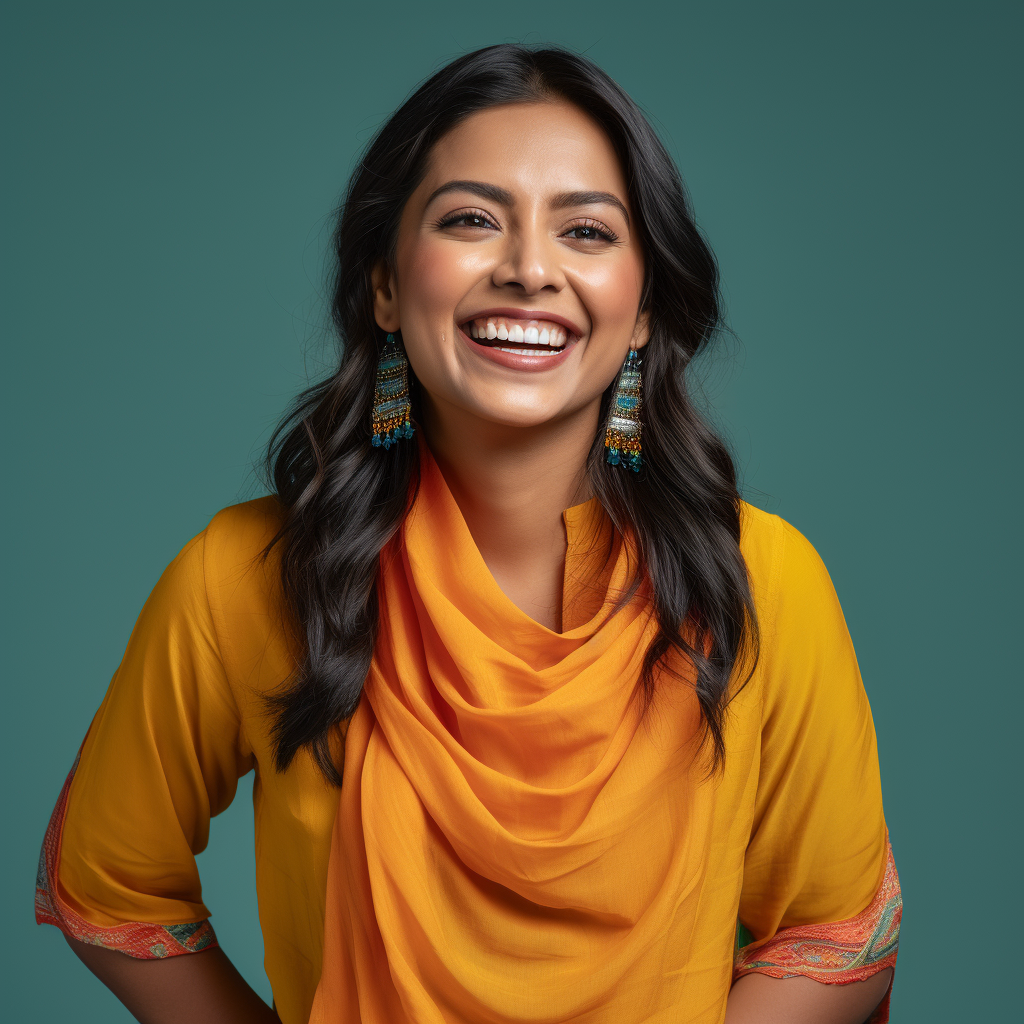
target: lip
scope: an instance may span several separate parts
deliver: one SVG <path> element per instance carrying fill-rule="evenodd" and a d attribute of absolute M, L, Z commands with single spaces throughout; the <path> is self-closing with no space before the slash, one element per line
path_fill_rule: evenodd
<path fill-rule="evenodd" d="M 519 309 L 510 307 L 496 307 L 479 311 L 463 317 L 458 321 L 459 325 L 467 323 L 472 320 L 490 317 L 503 317 L 520 320 L 544 320 L 559 324 L 567 330 L 571 336 L 569 343 L 566 348 L 581 338 L 584 332 L 580 326 L 563 316 L 548 311 L 538 310 Z M 538 357 L 547 360 L 558 357 Z"/>

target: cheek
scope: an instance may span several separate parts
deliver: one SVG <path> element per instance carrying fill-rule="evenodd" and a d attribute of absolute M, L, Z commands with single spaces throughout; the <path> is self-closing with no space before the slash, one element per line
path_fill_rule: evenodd
<path fill-rule="evenodd" d="M 589 288 L 593 303 L 592 308 L 596 326 L 605 325 L 618 328 L 627 325 L 631 330 L 637 318 L 642 285 L 642 270 L 634 258 L 604 268 L 604 274 L 596 275 Z"/>
<path fill-rule="evenodd" d="M 605 263 L 582 272 L 577 279 L 577 288 L 591 318 L 593 334 L 591 349 L 588 356 L 597 375 L 617 372 L 635 331 L 643 285 L 643 266 L 633 254 L 625 254 L 623 259 Z"/>
<path fill-rule="evenodd" d="M 458 375 L 454 332 L 451 325 L 455 309 L 479 275 L 474 273 L 465 252 L 440 239 L 419 238 L 399 250 L 397 272 L 399 311 L 404 346 L 414 374 L 428 392 L 453 398 L 459 390 L 453 382 Z"/>
<path fill-rule="evenodd" d="M 399 297 L 402 319 L 414 322 L 435 322 L 439 316 L 447 321 L 467 289 L 467 284 L 478 276 L 470 258 L 448 242 L 438 240 L 420 239 L 408 248 L 399 261 Z"/>

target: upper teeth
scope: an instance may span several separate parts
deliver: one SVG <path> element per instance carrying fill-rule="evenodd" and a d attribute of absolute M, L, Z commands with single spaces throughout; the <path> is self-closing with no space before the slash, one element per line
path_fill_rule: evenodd
<path fill-rule="evenodd" d="M 489 317 L 471 321 L 465 328 L 472 338 L 506 341 L 553 347 L 564 347 L 568 339 L 568 333 L 565 328 L 552 322 L 537 320 L 517 321 L 502 317 Z"/>

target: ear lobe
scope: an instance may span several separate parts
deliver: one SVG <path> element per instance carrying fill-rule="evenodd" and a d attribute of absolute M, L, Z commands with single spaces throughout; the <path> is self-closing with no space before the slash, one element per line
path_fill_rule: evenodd
<path fill-rule="evenodd" d="M 638 315 L 631 342 L 631 348 L 636 349 L 642 348 L 648 343 L 650 336 L 650 318 L 648 310 L 641 310 Z"/>
<path fill-rule="evenodd" d="M 398 311 L 397 291 L 391 269 L 382 261 L 375 265 L 371 273 L 371 283 L 373 288 L 374 306 L 374 317 L 379 327 L 385 332 L 394 333 L 398 331 L 400 326 Z"/>

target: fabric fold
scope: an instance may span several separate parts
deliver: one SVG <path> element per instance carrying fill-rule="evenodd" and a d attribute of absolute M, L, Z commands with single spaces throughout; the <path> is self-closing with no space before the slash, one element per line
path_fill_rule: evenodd
<path fill-rule="evenodd" d="M 380 639 L 361 705 L 350 730 L 344 771 L 353 791 L 338 812 L 329 879 L 324 973 L 311 1020 L 337 1019 L 347 1013 L 364 1021 L 543 1021 L 625 1019 L 637 1000 L 651 1001 L 644 962 L 665 956 L 687 928 L 679 907 L 699 897 L 708 816 L 686 761 L 695 757 L 700 715 L 692 687 L 678 692 L 641 721 L 635 694 L 644 654 L 657 628 L 644 590 L 617 608 L 629 580 L 629 540 L 593 547 L 606 560 L 585 570 L 586 554 L 571 544 L 567 565 L 584 586 L 602 579 L 604 593 L 588 619 L 559 634 L 528 618 L 494 582 L 434 461 L 426 456 L 417 498 L 400 533 L 398 556 L 382 559 Z M 579 538 L 601 538 L 603 512 L 597 501 L 571 511 Z M 358 923 L 338 909 L 361 904 L 371 912 Z M 692 667 L 678 664 L 680 676 L 692 679 Z"/>
<path fill-rule="evenodd" d="M 767 635 L 789 662 L 766 656 L 749 688 L 738 692 L 727 716 L 727 771 L 708 778 L 692 664 L 676 654 L 656 681 L 654 702 L 642 717 L 635 697 L 644 656 L 658 628 L 645 585 L 624 602 L 635 557 L 630 538 L 617 535 L 596 499 L 564 513 L 568 540 L 562 634 L 534 622 L 499 590 L 435 462 L 423 446 L 420 488 L 393 547 L 380 562 L 381 631 L 363 697 L 348 732 L 342 793 L 333 831 L 326 897 L 323 967 L 310 1024 L 357 1019 L 363 1024 L 680 1024 L 721 1024 L 732 971 L 732 941 L 739 907 L 760 906 L 757 928 L 799 912 L 828 916 L 873 892 L 884 838 L 873 730 L 846 630 L 827 577 L 809 545 L 781 523 L 772 543 L 748 555 Z M 852 831 L 835 820 L 830 803 L 841 774 L 820 767 L 846 755 L 864 780 Z M 836 870 L 835 850 L 846 847 L 845 877 Z M 783 957 L 785 932 L 776 926 L 775 956 Z M 773 793 L 805 815 L 797 824 Z M 787 866 L 772 889 L 772 859 Z M 749 843 L 754 857 L 748 876 L 743 854 Z M 763 735 L 773 744 L 759 754 Z"/>

